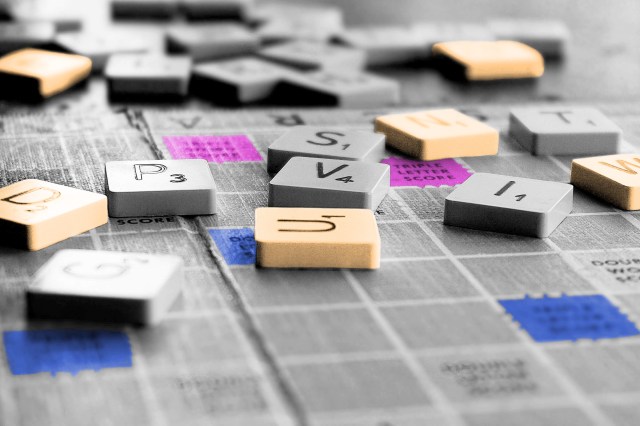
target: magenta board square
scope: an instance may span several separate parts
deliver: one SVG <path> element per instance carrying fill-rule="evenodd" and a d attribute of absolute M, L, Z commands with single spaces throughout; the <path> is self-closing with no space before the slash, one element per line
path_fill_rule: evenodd
<path fill-rule="evenodd" d="M 260 162 L 263 160 L 260 154 L 255 148 L 250 139 L 245 135 L 217 135 L 213 136 L 165 136 L 162 138 L 173 159 L 204 159 L 210 162 L 218 163 L 233 162 Z"/>
<path fill-rule="evenodd" d="M 451 186 L 463 183 L 472 173 L 463 166 L 452 159 L 445 159 L 430 161 L 425 161 L 406 159 L 394 157 L 390 157 L 381 161 L 381 163 L 388 164 L 391 169 L 391 186 L 398 186 L 437 187 L 445 185 Z"/>

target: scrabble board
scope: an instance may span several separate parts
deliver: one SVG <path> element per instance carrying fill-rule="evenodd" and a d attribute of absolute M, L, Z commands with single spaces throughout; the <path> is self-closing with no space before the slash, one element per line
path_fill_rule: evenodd
<path fill-rule="evenodd" d="M 202 158 L 209 162 L 218 189 L 216 216 L 111 217 L 107 224 L 34 253 L 0 245 L 0 425 L 231 425 L 405 426 L 414 425 L 635 425 L 640 423 L 640 341 L 636 333 L 640 320 L 640 215 L 616 208 L 576 189 L 572 214 L 546 239 L 485 232 L 443 225 L 445 198 L 471 174 L 480 172 L 569 183 L 571 157 L 532 153 L 508 135 L 510 109 L 531 106 L 597 108 L 624 130 L 621 152 L 637 152 L 640 147 L 637 8 L 633 3 L 580 2 L 518 3 L 517 9 L 501 2 L 384 2 L 380 0 L 327 1 L 342 8 L 347 28 L 372 28 L 400 57 L 383 50 L 373 62 L 398 64 L 372 71 L 400 83 L 400 107 L 350 110 L 303 108 L 265 109 L 264 105 L 221 111 L 225 99 L 201 99 L 191 96 L 174 103 L 124 102 L 109 96 L 109 81 L 101 75 L 109 53 L 164 52 L 168 25 L 226 11 L 226 18 L 244 19 L 246 0 L 112 0 L 80 1 L 0 0 L 0 18 L 54 21 L 38 25 L 35 42 L 44 44 L 65 27 L 86 32 L 80 40 L 58 37 L 57 41 L 92 57 L 95 73 L 86 83 L 37 105 L 0 101 L 0 187 L 30 178 L 105 194 L 105 162 Z M 376 116 L 451 106 L 501 131 L 498 156 L 413 162 L 397 151 L 386 151 L 384 161 L 392 170 L 390 193 L 374 212 L 383 244 L 380 270 L 272 270 L 255 268 L 254 209 L 268 205 L 267 147 L 295 125 L 336 126 L 349 130 L 372 130 Z M 27 319 L 28 289 L 42 266 L 62 249 L 174 255 L 185 261 L 182 293 L 160 324 L 145 327 Z M 451 82 L 425 64 L 402 64 L 403 56 L 414 57 L 417 49 L 404 38 L 412 32 L 466 34 L 465 39 L 486 38 L 485 22 L 505 39 L 512 31 L 539 36 L 525 21 L 540 18 L 562 19 L 573 33 L 568 45 L 537 44 L 542 54 L 561 51 L 565 61 L 548 60 L 541 80 L 472 84 Z M 295 26 L 283 15 L 258 30 L 260 38 L 269 42 L 298 35 L 311 40 L 325 39 L 325 30 L 343 23 L 323 3 L 306 0 L 319 9 Z M 0 50 L 27 31 L 0 29 Z M 158 19 L 132 21 L 131 5 Z M 244 94 L 250 102 L 265 95 L 257 89 Z M 513 28 L 512 17 L 526 20 Z M 303 62 L 302 67 L 330 66 Z M 180 8 L 180 18 L 169 20 Z"/>
<path fill-rule="evenodd" d="M 0 187 L 31 177 L 100 193 L 105 191 L 104 162 L 117 160 L 207 158 L 218 188 L 217 215 L 110 218 L 108 224 L 35 253 L 0 247 L 0 326 L 6 351 L 0 351 L 0 424 L 86 425 L 87 415 L 110 424 L 330 425 L 635 424 L 640 418 L 638 404 L 640 339 L 634 324 L 640 324 L 640 215 L 619 210 L 576 189 L 573 212 L 546 240 L 443 226 L 444 198 L 471 173 L 484 172 L 563 182 L 569 181 L 570 157 L 532 155 L 507 135 L 510 105 L 494 106 L 451 105 L 501 131 L 499 155 L 418 163 L 390 150 L 385 155 L 392 170 L 392 189 L 375 212 L 382 240 L 381 269 L 374 271 L 257 269 L 254 264 L 254 209 L 267 206 L 267 147 L 296 123 L 370 131 L 376 116 L 404 111 L 400 108 L 368 110 L 304 109 L 237 110 L 130 108 L 119 112 L 7 114 L 0 117 Z M 181 297 L 159 325 L 147 328 L 26 321 L 24 290 L 39 267 L 59 249 L 110 250 L 178 255 L 185 261 L 185 283 Z M 100 351 L 99 367 L 85 367 L 81 358 L 48 366 L 27 349 L 50 350 L 66 338 Z M 636 150 L 629 142 L 639 133 L 639 103 L 592 103 L 624 130 L 623 151 Z M 105 347 L 122 348 L 128 340 L 132 363 L 123 365 Z M 11 374 L 6 355 L 23 357 L 24 374 Z M 16 333 L 28 329 L 39 335 L 26 342 Z M 568 323 L 566 313 L 578 311 L 576 323 Z"/>

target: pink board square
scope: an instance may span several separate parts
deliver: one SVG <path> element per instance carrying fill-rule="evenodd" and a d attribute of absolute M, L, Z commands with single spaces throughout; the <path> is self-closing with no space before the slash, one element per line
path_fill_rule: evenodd
<path fill-rule="evenodd" d="M 453 159 L 445 159 L 430 161 L 413 160 L 394 157 L 390 157 L 381 161 L 381 163 L 388 164 L 391 169 L 391 187 L 396 186 L 439 187 L 445 185 L 451 186 L 463 183 L 472 173 Z"/>
<path fill-rule="evenodd" d="M 162 138 L 173 159 L 204 159 L 210 162 L 218 163 L 233 162 L 260 162 L 263 160 L 260 154 L 255 148 L 250 139 L 245 135 L 218 135 L 214 136 L 165 136 Z"/>

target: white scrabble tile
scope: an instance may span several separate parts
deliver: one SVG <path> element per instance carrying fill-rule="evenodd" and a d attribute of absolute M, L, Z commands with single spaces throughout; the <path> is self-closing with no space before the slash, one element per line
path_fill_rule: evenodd
<path fill-rule="evenodd" d="M 141 54 L 116 54 L 109 58 L 105 71 L 111 95 L 148 95 L 185 96 L 188 90 L 192 61 L 189 57 L 176 55 L 168 56 Z"/>
<path fill-rule="evenodd" d="M 19 49 L 26 48 L 40 47 L 52 42 L 55 36 L 55 27 L 53 23 L 49 22 L 2 22 L 0 25 L 0 54 L 8 53 Z"/>
<path fill-rule="evenodd" d="M 497 39 L 487 25 L 477 23 L 463 22 L 422 22 L 414 24 L 411 28 L 417 33 L 426 49 L 429 55 L 434 44 L 443 42 L 458 41 L 464 40 L 467 41 L 489 41 Z"/>
<path fill-rule="evenodd" d="M 266 43 L 278 42 L 290 40 L 304 40 L 327 41 L 333 36 L 341 32 L 344 28 L 342 11 L 339 7 L 322 4 L 298 4 L 290 2 L 272 2 L 263 4 L 258 4 L 253 14 L 255 20 L 262 23 L 257 32 L 262 41 Z"/>
<path fill-rule="evenodd" d="M 445 198 L 444 224 L 480 230 L 516 234 L 541 238 L 548 237 L 563 220 L 570 214 L 573 204 L 573 185 L 562 183 L 484 173 L 475 173 Z"/>
<path fill-rule="evenodd" d="M 193 20 L 212 20 L 235 19 L 245 20 L 249 17 L 250 11 L 254 4 L 254 0 L 180 0 L 180 5 L 187 18 Z"/>
<path fill-rule="evenodd" d="M 558 20 L 528 19 L 496 19 L 488 21 L 488 26 L 491 32 L 495 35 L 497 39 L 518 41 L 528 45 L 539 51 L 543 55 L 547 57 L 559 58 L 565 55 L 570 38 L 570 31 L 564 22 Z"/>
<path fill-rule="evenodd" d="M 399 103 L 400 91 L 399 83 L 395 80 L 364 72 L 313 71 L 304 73 L 288 73 L 276 89 L 278 100 L 289 105 L 300 105 L 337 106 L 349 108 L 360 108 L 386 106 Z"/>
<path fill-rule="evenodd" d="M 360 70 L 364 67 L 366 58 L 363 50 L 342 46 L 303 40 L 298 40 L 264 48 L 259 52 L 260 56 L 266 59 L 302 70 Z"/>
<path fill-rule="evenodd" d="M 259 42 L 258 37 L 248 30 L 245 26 L 234 23 L 219 23 L 217 24 L 204 24 L 174 27 L 169 29 L 166 35 L 167 47 L 169 52 L 187 54 L 196 62 L 239 56 L 252 53 L 258 49 Z"/>
<path fill-rule="evenodd" d="M 368 209 L 375 210 L 387 194 L 390 187 L 390 167 L 385 164 L 303 157 L 293 157 L 286 164 L 269 183 L 269 207 L 306 207 L 347 208 Z"/>
<path fill-rule="evenodd" d="M 612 154 L 617 153 L 620 148 L 622 132 L 620 128 L 597 109 L 593 108 L 560 107 L 553 107 L 513 108 L 510 113 L 509 130 L 510 136 L 526 149 L 535 155 L 579 155 Z"/>
<path fill-rule="evenodd" d="M 293 157 L 307 157 L 335 159 L 353 161 L 364 161 L 377 163 L 384 157 L 385 149 L 385 136 L 378 133 L 356 130 L 347 130 L 329 126 L 295 126 L 272 143 L 268 149 L 268 173 L 276 173 Z"/>
<path fill-rule="evenodd" d="M 64 319 L 121 323 L 154 324 L 160 321 L 180 293 L 184 278 L 183 273 L 183 260 L 177 256 L 169 255 L 83 250 L 59 250 L 38 272 L 34 280 L 27 290 L 28 313 L 31 318 Z"/>
<path fill-rule="evenodd" d="M 68 52 L 85 56 L 91 59 L 93 72 L 102 72 L 106 65 L 108 59 L 111 55 L 121 53 L 144 53 L 149 51 L 150 47 L 148 43 L 136 37 L 132 37 L 132 34 L 118 33 L 111 32 L 103 34 L 83 32 L 70 32 L 68 33 L 58 34 L 55 39 L 55 43 Z"/>
<path fill-rule="evenodd" d="M 366 54 L 366 63 L 368 67 L 385 66 L 401 64 L 426 57 L 428 53 L 427 47 L 420 35 L 415 29 L 409 27 L 377 26 L 371 27 L 349 28 L 338 35 L 337 39 L 349 46 L 363 50 Z"/>
<path fill-rule="evenodd" d="M 289 70 L 276 64 L 256 58 L 248 57 L 221 61 L 207 62 L 194 66 L 192 77 L 192 93 L 196 96 L 211 100 L 217 103 L 248 103 L 262 100 L 270 96 L 278 83 Z"/>
<path fill-rule="evenodd" d="M 181 160 L 118 161 L 106 162 L 106 193 L 108 200 L 109 216 L 114 217 L 181 215 L 206 215 L 215 213 L 216 186 L 207 161 L 198 159 Z"/>
<path fill-rule="evenodd" d="M 179 0 L 111 0 L 111 7 L 113 16 L 117 18 L 131 18 L 135 19 L 158 18 L 166 19 L 175 16 L 178 12 Z"/>

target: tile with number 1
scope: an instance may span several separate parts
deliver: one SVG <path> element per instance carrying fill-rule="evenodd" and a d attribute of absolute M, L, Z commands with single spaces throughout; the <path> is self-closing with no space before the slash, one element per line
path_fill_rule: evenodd
<path fill-rule="evenodd" d="M 293 156 L 307 157 L 376 162 L 380 161 L 384 155 L 385 136 L 378 133 L 356 130 L 349 130 L 329 127 L 307 126 L 297 126 L 287 132 L 271 144 L 268 149 L 268 172 L 273 174 L 278 172 Z"/>
<path fill-rule="evenodd" d="M 563 220 L 570 214 L 573 204 L 573 186 L 563 183 L 485 173 L 475 173 L 445 198 L 444 224 L 472 229 L 515 234 L 541 238 L 548 237 Z"/>

